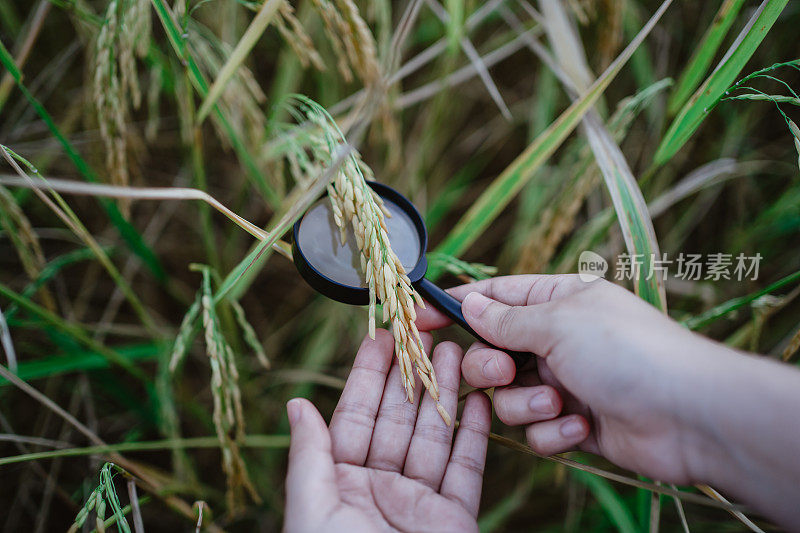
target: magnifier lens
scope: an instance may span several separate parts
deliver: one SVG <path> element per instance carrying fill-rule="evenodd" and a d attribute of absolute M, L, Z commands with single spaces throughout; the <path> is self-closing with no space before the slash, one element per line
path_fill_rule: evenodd
<path fill-rule="evenodd" d="M 306 212 L 299 225 L 297 244 L 310 265 L 321 274 L 338 283 L 352 287 L 366 287 L 360 268 L 359 252 L 351 226 L 348 224 L 345 244 L 341 245 L 340 232 L 334 220 L 330 201 L 327 197 L 319 200 Z M 399 206 L 384 198 L 385 205 L 391 216 L 385 218 L 390 244 L 408 273 L 416 266 L 422 255 L 420 236 L 411 218 Z"/>

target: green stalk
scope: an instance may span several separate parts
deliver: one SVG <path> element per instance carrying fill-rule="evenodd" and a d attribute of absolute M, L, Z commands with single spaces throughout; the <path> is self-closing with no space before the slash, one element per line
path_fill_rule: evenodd
<path fill-rule="evenodd" d="M 567 110 L 498 176 L 477 200 L 438 247 L 436 251 L 451 256 L 458 257 L 471 245 L 506 207 L 526 183 L 532 178 L 535 173 L 559 147 L 580 122 L 584 115 L 589 111 L 652 29 L 672 1 L 666 0 L 634 39 L 619 56 L 581 98 L 577 99 Z M 429 275 L 433 280 L 442 274 L 442 267 L 429 269 Z"/>
<path fill-rule="evenodd" d="M 704 82 L 684 106 L 669 128 L 655 154 L 653 163 L 657 167 L 663 165 L 675 156 L 714 108 L 745 66 L 772 27 L 787 4 L 789 0 L 768 0 L 752 26 L 735 49 L 729 50 L 729 56 Z"/>
<path fill-rule="evenodd" d="M 129 360 L 118 353 L 95 341 L 80 327 L 66 321 L 57 315 L 36 304 L 28 299 L 24 298 L 0 282 L 0 295 L 6 298 L 34 316 L 44 321 L 57 330 L 69 336 L 114 364 L 126 370 L 129 374 L 146 383 L 148 380 L 143 371 Z"/>
<path fill-rule="evenodd" d="M 66 457 L 74 457 L 112 453 L 171 450 L 177 448 L 218 448 L 220 445 L 218 437 L 213 436 L 179 439 L 169 439 L 154 441 L 132 442 L 55 450 L 9 456 L 0 458 L 0 466 L 29 461 Z M 253 448 L 287 448 L 289 444 L 289 435 L 248 435 L 237 441 L 238 446 Z"/>
<path fill-rule="evenodd" d="M 0 61 L 11 74 L 16 82 L 18 87 L 53 135 L 59 141 L 67 155 L 82 176 L 89 182 L 99 182 L 97 175 L 89 165 L 60 131 L 50 115 L 43 106 L 28 90 L 22 82 L 22 74 L 17 68 L 13 58 L 3 44 L 0 41 Z M 100 199 L 99 201 L 106 214 L 112 222 L 123 239 L 135 254 L 139 256 L 148 268 L 161 283 L 166 282 L 166 272 L 155 254 L 146 244 L 139 233 L 122 215 L 115 203 L 107 199 Z"/>
<path fill-rule="evenodd" d="M 737 310 L 763 296 L 771 293 L 797 281 L 800 280 L 800 271 L 797 271 L 771 284 L 765 288 L 750 294 L 732 299 L 714 307 L 699 315 L 683 320 L 681 323 L 688 328 L 694 330 L 702 328 L 732 312 Z"/>
<path fill-rule="evenodd" d="M 50 188 L 47 189 L 53 200 L 41 191 L 37 191 L 40 197 L 69 228 L 78 237 L 91 249 L 98 260 L 121 291 L 144 326 L 154 334 L 158 335 L 158 329 L 153 320 L 138 297 L 110 259 L 78 217 L 60 195 Z M 18 173 L 23 178 L 29 182 L 34 182 L 18 165 L 17 160 L 27 166 L 29 171 L 36 175 L 47 185 L 47 180 L 42 177 L 38 171 L 31 163 L 0 143 L 0 152 Z"/>
<path fill-rule="evenodd" d="M 609 482 L 598 476 L 577 470 L 570 472 L 578 481 L 586 486 L 606 513 L 610 521 L 620 533 L 635 533 L 637 530 L 634 519 L 630 511 L 621 497 Z"/>
<path fill-rule="evenodd" d="M 701 82 L 719 48 L 742 7 L 744 0 L 725 0 L 714 17 L 713 22 L 704 35 L 691 57 L 687 66 L 678 80 L 668 103 L 668 112 L 671 116 L 678 112 Z"/>
<path fill-rule="evenodd" d="M 168 39 L 180 61 L 187 67 L 190 79 L 195 89 L 202 98 L 206 99 L 209 92 L 208 85 L 199 67 L 189 53 L 186 44 L 184 33 L 178 26 L 174 20 L 170 10 L 163 0 L 152 0 L 153 5 L 166 32 Z M 273 208 L 277 207 L 280 203 L 280 199 L 268 184 L 262 175 L 253 157 L 248 151 L 243 142 L 236 133 L 231 124 L 225 117 L 216 103 L 214 105 L 215 114 L 226 133 L 238 157 L 257 189 Z"/>

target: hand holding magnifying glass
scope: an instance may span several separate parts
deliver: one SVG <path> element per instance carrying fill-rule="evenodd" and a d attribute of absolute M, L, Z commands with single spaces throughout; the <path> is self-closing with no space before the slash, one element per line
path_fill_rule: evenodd
<path fill-rule="evenodd" d="M 334 221 L 330 201 L 325 196 L 310 207 L 306 213 L 293 227 L 293 255 L 295 266 L 308 284 L 325 296 L 344 303 L 359 305 L 369 304 L 369 293 L 359 269 L 359 253 L 352 231 L 348 231 L 347 240 L 343 245 L 339 238 L 339 231 Z M 424 277 L 427 269 L 427 231 L 420 213 L 403 195 L 388 186 L 375 182 L 369 182 L 370 187 L 382 198 L 392 216 L 385 219 L 391 246 L 403 265 L 413 286 L 424 299 L 480 341 L 489 346 L 498 349 L 477 335 L 465 320 L 461 310 L 461 302 Z M 518 368 L 530 360 L 531 355 L 503 350 L 513 358 Z"/>

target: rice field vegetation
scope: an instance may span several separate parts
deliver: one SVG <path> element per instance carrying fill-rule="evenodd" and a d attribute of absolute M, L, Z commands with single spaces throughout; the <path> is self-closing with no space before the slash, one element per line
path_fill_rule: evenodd
<path fill-rule="evenodd" d="M 392 325 L 409 398 L 416 373 L 435 400 L 437 380 L 412 320 L 417 295 L 385 239 L 381 201 L 365 184 L 373 178 L 407 195 L 423 215 L 429 232 L 428 277 L 445 286 L 501 274 L 576 272 L 581 253 L 591 249 L 609 262 L 608 276 L 690 328 L 727 344 L 797 365 L 800 361 L 800 52 L 800 3 L 787 0 L 600 0 L 1 0 L 0 7 L 0 526 L 6 531 L 277 531 L 282 523 L 288 428 L 284 403 L 294 396 L 310 397 L 329 417 L 362 338 L 384 322 Z M 773 526 L 707 487 L 678 487 L 654 483 L 583 452 L 541 458 L 526 448 L 522 431 L 494 422 L 479 520 L 481 531 L 759 531 Z M 341 228 L 356 232 L 371 305 L 351 308 L 320 296 L 303 281 L 292 263 L 289 229 L 326 190 Z M 728 263 L 730 275 L 678 277 L 678 263 L 691 255 Z M 645 257 L 637 282 L 619 277 L 621 257 Z M 738 257 L 758 257 L 757 270 L 738 280 L 733 269 Z M 453 328 L 440 335 L 469 344 L 468 334 Z"/>

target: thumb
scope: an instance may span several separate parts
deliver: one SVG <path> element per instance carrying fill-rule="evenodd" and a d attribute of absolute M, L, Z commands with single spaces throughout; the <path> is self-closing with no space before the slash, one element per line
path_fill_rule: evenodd
<path fill-rule="evenodd" d="M 328 428 L 318 411 L 308 400 L 296 398 L 287 402 L 287 411 L 291 432 L 286 490 L 285 532 L 308 531 L 322 525 L 324 518 L 330 514 L 339 501 L 338 489 L 335 480 L 334 464 L 331 449 L 331 440 Z"/>
<path fill-rule="evenodd" d="M 462 303 L 462 311 L 467 322 L 485 340 L 501 348 L 534 353 L 540 356 L 547 356 L 552 345 L 552 334 L 549 327 L 551 321 L 547 318 L 546 303 L 527 306 L 510 306 L 491 299 L 478 292 L 472 292 L 467 295 Z"/>

